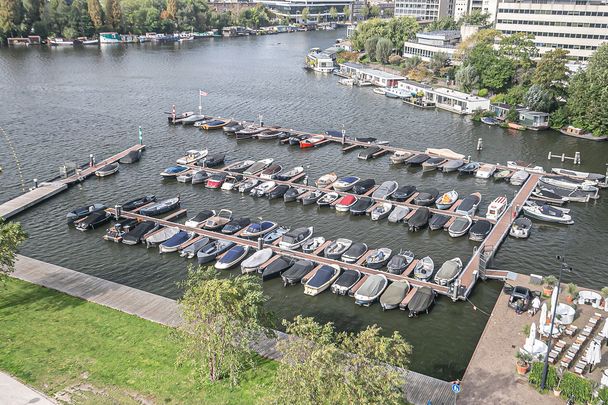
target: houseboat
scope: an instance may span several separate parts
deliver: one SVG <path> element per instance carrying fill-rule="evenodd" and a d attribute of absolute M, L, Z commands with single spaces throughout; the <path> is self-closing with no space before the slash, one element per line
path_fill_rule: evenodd
<path fill-rule="evenodd" d="M 608 139 L 608 135 L 595 136 L 591 133 L 584 131 L 583 129 L 572 126 L 567 126 L 560 129 L 560 131 L 562 134 L 578 138 L 596 141 L 604 141 Z"/>
<path fill-rule="evenodd" d="M 333 58 L 327 53 L 322 51 L 318 48 L 312 48 L 308 53 L 306 57 L 306 63 L 305 68 L 321 73 L 331 73 L 335 67 Z"/>
<path fill-rule="evenodd" d="M 121 43 L 122 41 L 121 36 L 116 32 L 103 32 L 99 34 L 99 40 L 100 44 L 114 44 Z"/>
<path fill-rule="evenodd" d="M 531 111 L 527 109 L 518 109 L 519 119 L 519 123 L 524 126 L 528 129 L 533 130 L 544 130 L 549 128 L 549 118 L 550 114 L 543 112 Z"/>

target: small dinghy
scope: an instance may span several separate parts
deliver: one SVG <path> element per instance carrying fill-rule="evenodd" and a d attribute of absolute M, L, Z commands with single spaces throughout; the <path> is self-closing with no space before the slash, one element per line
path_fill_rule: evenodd
<path fill-rule="evenodd" d="M 321 135 L 314 135 L 300 141 L 299 145 L 301 149 L 314 147 L 318 145 L 322 142 L 325 141 L 325 136 Z"/>
<path fill-rule="evenodd" d="M 413 195 L 417 190 L 416 186 L 410 185 L 405 185 L 397 188 L 393 194 L 392 194 L 391 198 L 396 201 L 401 202 L 405 201 Z"/>
<path fill-rule="evenodd" d="M 433 204 L 436 200 L 438 198 L 439 192 L 436 188 L 429 188 L 431 189 L 422 190 L 418 193 L 414 199 L 414 204 L 422 206 L 429 206 Z"/>
<path fill-rule="evenodd" d="M 392 223 L 396 223 L 400 222 L 409 214 L 410 210 L 409 208 L 404 206 L 396 205 L 393 210 L 389 215 L 388 217 L 388 221 Z"/>
<path fill-rule="evenodd" d="M 358 290 L 354 293 L 355 303 L 358 305 L 364 306 L 368 306 L 372 304 L 382 293 L 386 288 L 388 284 L 387 278 L 383 275 L 376 274 L 368 277 Z"/>
<path fill-rule="evenodd" d="M 358 199 L 355 196 L 351 195 L 345 195 L 338 199 L 334 207 L 337 212 L 348 212 L 352 206 L 356 203 Z"/>
<path fill-rule="evenodd" d="M 449 159 L 441 166 L 441 170 L 445 173 L 453 172 L 458 170 L 464 165 L 464 161 L 460 159 Z"/>
<path fill-rule="evenodd" d="M 365 215 L 368 209 L 375 204 L 375 201 L 369 197 L 360 197 L 350 208 L 349 210 L 352 216 L 353 215 Z"/>
<path fill-rule="evenodd" d="M 211 242 L 205 246 L 197 252 L 197 261 L 199 265 L 202 265 L 210 262 L 216 259 L 216 257 L 227 251 L 232 248 L 236 243 L 224 240 L 218 240 Z"/>
<path fill-rule="evenodd" d="M 361 273 L 357 270 L 345 270 L 336 280 L 331 286 L 331 292 L 335 294 L 342 295 L 347 295 L 350 289 L 354 287 L 361 278 Z"/>
<path fill-rule="evenodd" d="M 331 286 L 340 274 L 341 268 L 337 265 L 322 265 L 310 279 L 306 283 L 304 286 L 304 293 L 311 296 L 315 296 L 324 291 Z"/>
<path fill-rule="evenodd" d="M 493 174 L 493 178 L 495 181 L 499 181 L 508 179 L 512 175 L 512 171 L 508 169 L 501 169 L 503 170 L 498 170 Z"/>
<path fill-rule="evenodd" d="M 512 185 L 519 186 L 523 185 L 523 183 L 527 180 L 529 176 L 528 172 L 523 170 L 519 170 L 512 174 L 509 180 Z"/>
<path fill-rule="evenodd" d="M 237 245 L 238 246 L 234 246 L 224 254 L 215 264 L 215 268 L 219 270 L 225 269 L 229 269 L 235 266 L 243 260 L 247 255 L 249 251 L 250 247 Z"/>
<path fill-rule="evenodd" d="M 467 216 L 462 217 L 458 217 L 450 226 L 448 230 L 449 235 L 454 238 L 462 236 L 466 234 L 472 225 L 472 219 Z"/>
<path fill-rule="evenodd" d="M 358 159 L 365 160 L 373 159 L 377 153 L 381 151 L 383 149 L 379 146 L 372 146 L 365 148 L 361 151 L 360 151 L 358 155 Z"/>
<path fill-rule="evenodd" d="M 422 163 L 423 172 L 427 172 L 436 170 L 439 166 L 448 160 L 442 157 L 434 157 L 429 159 Z"/>
<path fill-rule="evenodd" d="M 319 178 L 315 183 L 318 188 L 327 188 L 337 180 L 337 174 L 334 172 L 323 175 Z"/>
<path fill-rule="evenodd" d="M 413 271 L 413 275 L 416 279 L 424 281 L 428 281 L 431 277 L 434 271 L 434 263 L 432 259 L 428 256 L 426 256 L 418 261 L 415 266 Z"/>
<path fill-rule="evenodd" d="M 276 182 L 272 181 L 267 181 L 260 184 L 254 188 L 249 192 L 250 196 L 261 198 L 262 197 L 266 194 L 268 193 L 276 187 Z"/>
<path fill-rule="evenodd" d="M 142 153 L 141 150 L 135 150 L 131 151 L 125 156 L 120 159 L 119 158 L 119 163 L 124 164 L 132 164 L 138 162 L 141 158 Z"/>
<path fill-rule="evenodd" d="M 318 249 L 318 248 L 326 242 L 326 240 L 323 236 L 319 236 L 319 237 L 310 238 L 302 243 L 301 248 L 304 253 L 311 253 Z"/>
<path fill-rule="evenodd" d="M 375 186 L 375 180 L 373 179 L 366 179 L 360 181 L 354 185 L 352 189 L 352 193 L 360 195 L 361 194 L 365 194 Z"/>
<path fill-rule="evenodd" d="M 481 193 L 475 192 L 464 198 L 456 209 L 455 212 L 458 214 L 474 216 L 476 212 L 481 201 Z"/>
<path fill-rule="evenodd" d="M 113 224 L 113 226 L 108 229 L 106 233 L 103 237 L 104 240 L 116 242 L 116 243 L 120 242 L 125 234 L 130 231 L 133 227 L 137 225 L 138 221 L 135 219 L 123 219 Z"/>
<path fill-rule="evenodd" d="M 99 227 L 107 222 L 111 220 L 111 214 L 103 210 L 99 210 L 91 213 L 86 217 L 77 223 L 76 228 L 80 231 L 86 231 L 90 229 L 95 229 Z"/>
<path fill-rule="evenodd" d="M 412 153 L 404 151 L 395 151 L 393 155 L 390 156 L 390 160 L 392 164 L 401 164 L 406 160 L 412 156 Z"/>
<path fill-rule="evenodd" d="M 457 169 L 460 174 L 473 174 L 478 170 L 480 166 L 480 162 L 470 162 L 466 164 Z"/>
<path fill-rule="evenodd" d="M 207 237 L 201 237 L 186 247 L 180 250 L 180 256 L 185 257 L 189 259 L 193 258 L 198 252 L 201 249 L 205 246 L 210 243 L 211 240 Z"/>
<path fill-rule="evenodd" d="M 546 204 L 542 205 L 539 205 L 533 202 L 527 201 L 522 208 L 526 216 L 543 221 L 570 225 L 575 223 L 574 222 L 569 214 L 570 210 L 568 209 L 551 206 Z"/>
<path fill-rule="evenodd" d="M 204 159 L 198 162 L 203 166 L 206 167 L 215 167 L 221 165 L 225 160 L 225 154 L 219 153 L 220 154 L 216 154 L 208 156 Z"/>
<path fill-rule="evenodd" d="M 230 122 L 230 120 L 222 119 L 214 119 L 212 120 L 206 121 L 202 126 L 201 124 L 200 128 L 207 130 L 219 129 L 226 125 Z"/>
<path fill-rule="evenodd" d="M 365 266 L 369 268 L 375 269 L 379 269 L 383 267 L 388 263 L 391 258 L 392 250 L 388 248 L 377 248 L 379 249 L 374 249 L 366 259 Z"/>
<path fill-rule="evenodd" d="M 410 284 L 406 281 L 397 281 L 392 283 L 391 283 L 380 297 L 379 301 L 381 306 L 383 310 L 391 310 L 399 307 L 400 304 L 404 299 L 410 289 Z"/>
<path fill-rule="evenodd" d="M 191 180 L 192 185 L 197 184 L 205 183 L 206 181 L 210 176 L 211 175 L 207 172 L 202 170 L 198 170 L 193 173 Z"/>
<path fill-rule="evenodd" d="M 180 246 L 194 238 L 196 234 L 192 233 L 181 230 L 180 231 L 159 245 L 159 254 L 167 253 L 176 252 Z"/>
<path fill-rule="evenodd" d="M 260 221 L 262 222 L 251 223 L 240 235 L 245 238 L 255 238 L 260 237 L 276 228 L 279 225 L 275 222 L 271 221 Z"/>
<path fill-rule="evenodd" d="M 262 170 L 262 171 L 259 175 L 260 178 L 268 180 L 272 179 L 277 174 L 282 171 L 282 166 L 279 164 L 273 164 Z"/>
<path fill-rule="evenodd" d="M 492 223 L 486 220 L 478 220 L 473 224 L 469 230 L 469 239 L 473 241 L 482 242 L 487 236 L 490 232 L 492 228 Z"/>
<path fill-rule="evenodd" d="M 248 258 L 241 262 L 241 270 L 242 274 L 245 274 L 254 272 L 258 272 L 261 270 L 261 266 L 269 260 L 273 256 L 273 252 L 271 248 L 265 248 L 256 252 Z"/>
<path fill-rule="evenodd" d="M 415 317 L 424 312 L 428 314 L 428 312 L 433 303 L 434 303 L 435 293 L 430 287 L 425 286 L 417 289 L 407 306 L 409 313 L 408 315 L 410 318 Z"/>
<path fill-rule="evenodd" d="M 374 208 L 371 213 L 371 220 L 374 221 L 378 221 L 388 217 L 393 207 L 394 206 L 390 203 L 381 203 Z"/>
<path fill-rule="evenodd" d="M 278 227 L 269 232 L 264 235 L 262 239 L 265 245 L 266 244 L 271 244 L 277 240 L 290 231 L 290 229 L 286 227 L 282 226 L 278 226 Z"/>
<path fill-rule="evenodd" d="M 419 166 L 430 158 L 430 156 L 426 154 L 422 153 L 423 154 L 418 154 L 414 155 L 403 161 L 403 164 L 407 166 Z"/>
<path fill-rule="evenodd" d="M 163 177 L 168 177 L 166 178 L 172 177 L 176 177 L 186 171 L 190 170 L 190 168 L 185 166 L 172 166 L 167 168 L 162 172 L 159 174 Z"/>
<path fill-rule="evenodd" d="M 429 229 L 432 231 L 436 230 L 443 229 L 446 224 L 450 219 L 451 217 L 448 215 L 434 213 L 429 220 L 428 225 Z"/>
<path fill-rule="evenodd" d="M 351 264 L 356 262 L 367 252 L 368 248 L 367 244 L 358 242 L 351 244 L 351 245 L 341 256 L 341 260 L 346 263 L 350 263 Z"/>
<path fill-rule="evenodd" d="M 281 181 L 288 181 L 297 176 L 302 174 L 304 172 L 304 168 L 302 166 L 298 166 L 289 170 L 283 171 L 275 175 L 274 178 Z"/>
<path fill-rule="evenodd" d="M 208 218 L 203 224 L 202 228 L 210 230 L 216 230 L 224 226 L 232 220 L 232 211 L 227 209 L 222 209 L 217 214 L 213 216 Z"/>
<path fill-rule="evenodd" d="M 203 210 L 198 213 L 193 217 L 192 217 L 186 221 L 184 225 L 188 227 L 198 228 L 202 226 L 208 218 L 209 218 L 216 215 L 216 212 L 213 210 Z"/>
<path fill-rule="evenodd" d="M 238 187 L 238 191 L 241 193 L 248 193 L 257 186 L 260 182 L 260 180 L 251 178 L 242 182 Z"/>
<path fill-rule="evenodd" d="M 244 228 L 250 224 L 251 224 L 251 219 L 247 217 L 243 217 L 243 218 L 234 219 L 227 223 L 222 227 L 221 232 L 224 234 L 233 234 L 239 231 Z"/>
<path fill-rule="evenodd" d="M 149 221 L 143 221 L 138 224 L 132 229 L 122 236 L 122 243 L 129 245 L 134 245 L 139 243 L 143 241 L 144 236 L 158 228 L 158 226 L 155 222 Z"/>
<path fill-rule="evenodd" d="M 343 238 L 339 238 L 327 246 L 324 250 L 324 256 L 329 259 L 337 260 L 341 258 L 342 254 L 346 252 L 349 249 L 353 242 L 351 240 Z"/>
<path fill-rule="evenodd" d="M 176 177 L 176 180 L 181 183 L 187 183 L 192 181 L 193 173 L 194 175 L 193 171 L 187 171 Z"/>
<path fill-rule="evenodd" d="M 543 167 L 539 166 L 535 166 L 532 164 L 527 162 L 521 161 L 507 161 L 507 167 L 514 170 L 524 170 L 528 172 L 535 173 L 539 173 L 543 175 L 544 171 Z"/>
<path fill-rule="evenodd" d="M 450 284 L 460 273 L 462 269 L 462 262 L 460 258 L 453 258 L 453 259 L 446 261 L 437 272 L 435 275 L 434 280 L 436 284 L 444 286 Z"/>
<path fill-rule="evenodd" d="M 263 270 L 262 275 L 262 280 L 265 281 L 279 276 L 288 269 L 295 263 L 295 260 L 284 256 L 282 256 L 275 260 Z"/>
<path fill-rule="evenodd" d="M 97 203 L 90 205 L 77 208 L 71 211 L 66 215 L 67 223 L 72 225 L 76 221 L 89 215 L 94 212 L 104 210 L 107 208 L 104 204 Z"/>
<path fill-rule="evenodd" d="M 346 176 L 339 179 L 335 182 L 334 182 L 332 186 L 334 190 L 343 192 L 351 190 L 356 183 L 360 181 L 360 178 L 356 176 Z"/>
<path fill-rule="evenodd" d="M 482 164 L 476 172 L 475 175 L 476 178 L 488 179 L 489 178 L 493 175 L 496 170 L 496 165 L 490 164 Z"/>
<path fill-rule="evenodd" d="M 242 173 L 256 163 L 255 161 L 251 160 L 245 160 L 243 161 L 239 161 L 232 164 L 226 168 L 224 169 L 227 171 L 235 173 Z"/>
<path fill-rule="evenodd" d="M 308 191 L 308 189 L 299 187 L 291 187 L 283 194 L 283 198 L 284 202 L 291 202 L 295 201 L 302 195 L 306 192 Z"/>
<path fill-rule="evenodd" d="M 314 231 L 314 227 L 300 227 L 302 228 L 297 228 L 284 234 L 280 243 L 279 242 L 279 247 L 286 249 L 297 249 L 303 245 L 308 239 L 310 239 Z"/>
<path fill-rule="evenodd" d="M 235 136 L 236 140 L 252 139 L 254 136 L 266 130 L 266 128 L 260 127 L 254 126 L 256 125 L 251 125 L 239 130 L 235 132 Z"/>
<path fill-rule="evenodd" d="M 268 199 L 272 200 L 273 199 L 282 198 L 287 191 L 289 190 L 290 186 L 283 184 L 279 184 L 273 189 L 269 192 L 267 194 Z"/>
<path fill-rule="evenodd" d="M 392 274 L 402 274 L 407 268 L 411 264 L 415 257 L 414 253 L 410 251 L 405 251 L 401 250 L 397 255 L 392 256 L 386 265 L 387 267 L 387 271 Z"/>
<path fill-rule="evenodd" d="M 442 195 L 438 198 L 436 199 L 435 203 L 437 208 L 441 210 L 445 210 L 450 208 L 458 199 L 458 193 L 454 190 L 447 192 Z"/>
<path fill-rule="evenodd" d="M 316 204 L 320 207 L 325 207 L 329 206 L 341 197 L 340 196 L 337 192 L 330 192 L 317 199 Z"/>
<path fill-rule="evenodd" d="M 528 218 L 522 217 L 516 219 L 511 226 L 509 233 L 510 236 L 517 238 L 524 239 L 528 238 L 531 231 L 532 225 L 532 221 Z"/>
<path fill-rule="evenodd" d="M 424 228 L 428 225 L 429 218 L 430 216 L 430 212 L 428 208 L 424 207 L 419 207 L 416 211 L 408 220 L 407 223 L 410 231 L 415 232 Z"/>
<path fill-rule="evenodd" d="M 110 164 L 106 165 L 95 171 L 95 175 L 98 177 L 106 177 L 114 174 L 118 172 L 121 165 L 117 162 L 115 162 Z"/>
<path fill-rule="evenodd" d="M 321 191 L 319 190 L 315 190 L 302 197 L 301 200 L 302 204 L 305 205 L 310 205 L 315 203 L 325 194 Z"/>
<path fill-rule="evenodd" d="M 256 138 L 260 140 L 271 140 L 276 139 L 280 136 L 279 135 L 283 133 L 282 131 L 268 129 L 263 131 L 256 135 Z"/>
<path fill-rule="evenodd" d="M 281 274 L 281 277 L 283 281 L 284 287 L 295 284 L 301 282 L 302 278 L 308 274 L 315 266 L 313 262 L 308 260 L 300 260 L 295 262 L 292 266 Z"/>
<path fill-rule="evenodd" d="M 194 164 L 208 155 L 208 149 L 202 150 L 188 150 L 183 157 L 178 158 L 175 162 L 179 165 L 183 165 Z"/>
<path fill-rule="evenodd" d="M 153 246 L 158 245 L 168 240 L 180 232 L 180 229 L 177 227 L 164 227 L 153 233 L 145 237 L 146 248 Z"/>
<path fill-rule="evenodd" d="M 372 198 L 377 199 L 387 199 L 396 191 L 398 187 L 398 183 L 395 181 L 384 181 L 372 194 Z"/>
<path fill-rule="evenodd" d="M 150 196 L 145 196 L 131 200 L 122 204 L 122 207 L 123 211 L 132 211 L 139 208 L 156 201 L 156 197 L 153 195 L 148 195 Z"/>
<path fill-rule="evenodd" d="M 225 181 L 226 181 L 228 174 L 226 173 L 214 173 L 206 180 L 205 184 L 205 188 L 213 189 L 217 189 L 221 188 Z"/>

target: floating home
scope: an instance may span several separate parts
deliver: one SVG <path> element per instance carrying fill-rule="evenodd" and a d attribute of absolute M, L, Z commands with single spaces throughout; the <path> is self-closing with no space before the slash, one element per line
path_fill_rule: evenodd
<path fill-rule="evenodd" d="M 335 69 L 334 60 L 330 54 L 326 52 L 322 51 L 318 48 L 312 48 L 309 52 L 306 57 L 306 67 L 316 72 L 325 73 L 330 73 Z"/>
<path fill-rule="evenodd" d="M 543 112 L 531 111 L 527 109 L 518 109 L 519 119 L 519 123 L 529 129 L 534 130 L 544 130 L 549 128 L 549 120 L 550 114 Z"/>
<path fill-rule="evenodd" d="M 346 62 L 339 65 L 340 75 L 358 80 L 364 82 L 368 82 L 376 86 L 383 87 L 396 87 L 400 81 L 405 80 L 405 77 L 374 69 L 368 68 L 364 65 L 351 62 Z"/>
<path fill-rule="evenodd" d="M 434 100 L 437 107 L 460 114 L 471 114 L 477 111 L 484 111 L 490 109 L 490 99 L 472 95 L 447 88 L 434 88 L 432 91 L 434 95 Z"/>

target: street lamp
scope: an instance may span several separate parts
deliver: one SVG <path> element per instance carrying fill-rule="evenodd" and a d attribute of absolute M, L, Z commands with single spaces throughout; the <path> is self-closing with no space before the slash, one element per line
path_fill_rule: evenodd
<path fill-rule="evenodd" d="M 552 308 L 552 314 L 550 327 L 549 334 L 549 338 L 547 346 L 547 350 L 544 361 L 544 366 L 542 375 L 541 386 L 541 390 L 545 389 L 546 382 L 548 370 L 548 360 L 552 345 L 554 324 L 556 316 L 556 311 L 558 304 L 556 299 L 555 306 L 554 304 Z M 556 259 L 560 262 L 560 268 L 558 280 L 557 285 L 557 296 L 559 297 L 561 282 L 562 275 L 563 269 L 570 272 L 574 269 L 567 264 L 565 260 L 565 256 L 556 255 Z"/>

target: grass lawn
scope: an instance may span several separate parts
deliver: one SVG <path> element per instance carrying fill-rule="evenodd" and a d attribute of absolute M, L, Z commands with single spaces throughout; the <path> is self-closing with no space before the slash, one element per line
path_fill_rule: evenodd
<path fill-rule="evenodd" d="M 0 285 L 0 369 L 51 396 L 59 392 L 77 391 L 71 395 L 73 402 L 97 404 L 114 403 L 136 403 L 143 399 L 157 403 L 238 404 L 263 403 L 269 392 L 276 365 L 272 360 L 259 359 L 256 367 L 246 373 L 240 386 L 233 389 L 225 382 L 213 384 L 198 381 L 193 369 L 189 366 L 175 366 L 179 350 L 176 341 L 172 339 L 172 329 L 121 312 L 15 279 L 8 279 L 4 286 Z"/>

